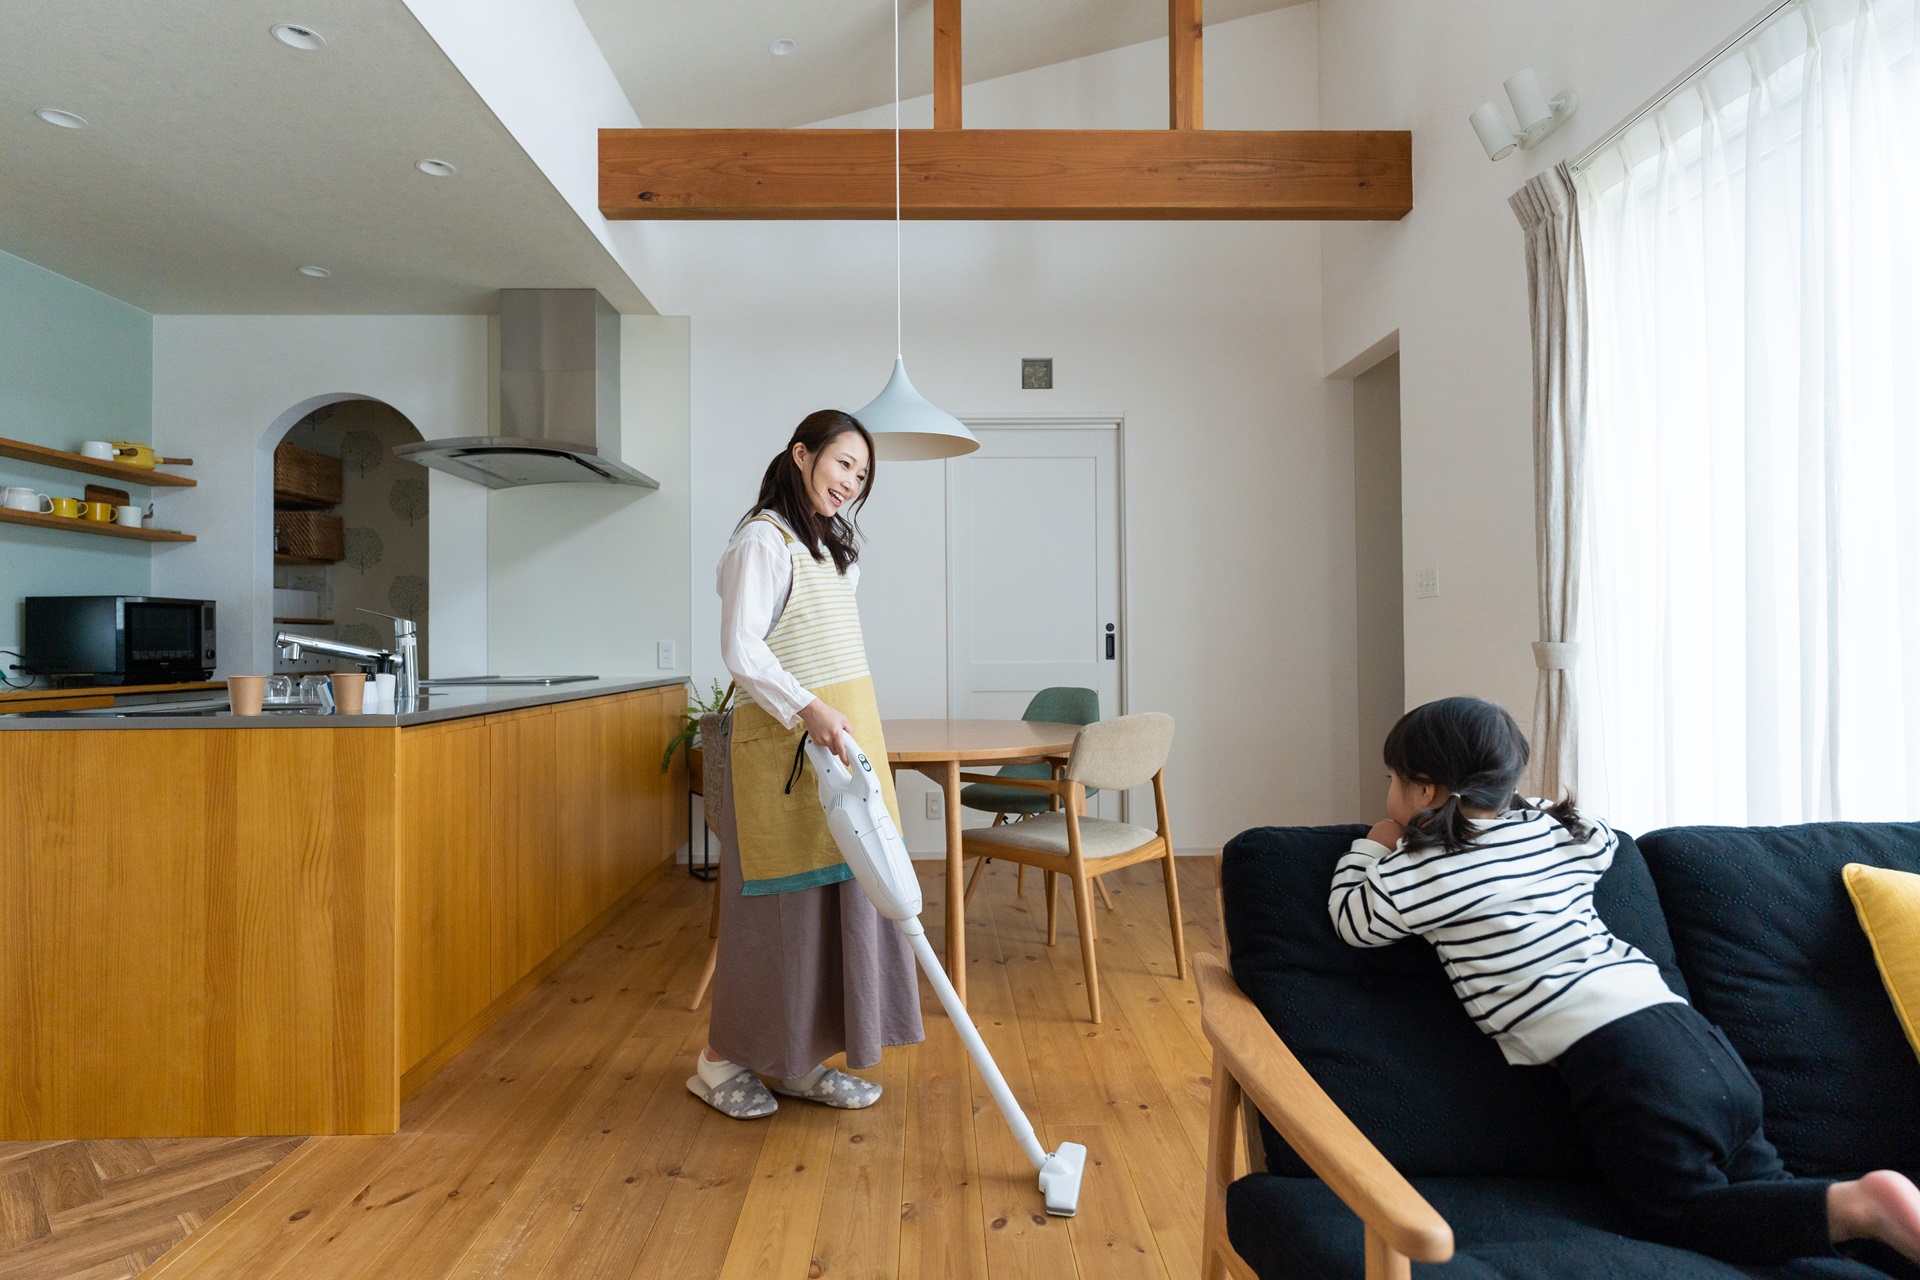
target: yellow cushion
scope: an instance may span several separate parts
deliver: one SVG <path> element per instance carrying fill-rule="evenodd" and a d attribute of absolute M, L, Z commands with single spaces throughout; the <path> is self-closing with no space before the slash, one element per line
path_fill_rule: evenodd
<path fill-rule="evenodd" d="M 1911 1046 L 1920 1054 L 1920 874 L 1847 863 L 1843 870 L 1843 879 L 1873 951 L 1885 986 Z"/>

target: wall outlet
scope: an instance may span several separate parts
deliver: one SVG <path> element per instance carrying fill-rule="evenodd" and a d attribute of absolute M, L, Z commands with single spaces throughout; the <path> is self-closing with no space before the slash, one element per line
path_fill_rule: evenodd
<path fill-rule="evenodd" d="M 927 793 L 925 799 L 925 817 L 931 821 L 944 821 L 944 792 L 936 790 Z"/>
<path fill-rule="evenodd" d="M 676 645 L 674 641 L 667 640 L 657 642 L 657 665 L 660 670 L 673 670 L 676 666 Z"/>
<path fill-rule="evenodd" d="M 1435 598 L 1441 595 L 1437 567 L 1418 568 L 1415 577 L 1415 593 L 1417 598 Z"/>

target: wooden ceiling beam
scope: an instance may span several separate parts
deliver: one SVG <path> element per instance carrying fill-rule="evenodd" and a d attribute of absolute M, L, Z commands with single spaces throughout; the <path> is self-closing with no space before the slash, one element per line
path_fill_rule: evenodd
<path fill-rule="evenodd" d="M 934 0 L 934 129 L 955 130 L 962 128 L 962 0 Z"/>
<path fill-rule="evenodd" d="M 1202 0 L 1169 0 L 1169 54 L 1170 128 L 1176 130 L 1195 130 L 1203 128 L 1203 109 Z"/>
<path fill-rule="evenodd" d="M 1406 131 L 1004 130 L 909 130 L 901 136 L 904 217 L 919 219 L 1399 219 L 1412 208 L 1411 135 Z M 600 131 L 600 209 L 609 219 L 879 219 L 893 216 L 893 132 L 839 128 L 806 130 L 636 129 Z"/>

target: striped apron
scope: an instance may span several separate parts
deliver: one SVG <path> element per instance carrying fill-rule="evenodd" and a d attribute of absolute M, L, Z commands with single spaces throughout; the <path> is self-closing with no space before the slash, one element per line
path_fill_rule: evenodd
<path fill-rule="evenodd" d="M 799 746 L 807 735 L 804 723 L 790 730 L 745 696 L 734 710 L 730 750 L 735 828 L 745 896 L 776 894 L 846 881 L 852 874 L 829 833 L 818 798 L 817 779 Z M 865 652 L 853 585 L 829 558 L 820 560 L 775 521 L 758 515 L 780 532 L 790 554 L 793 584 L 785 607 L 766 643 L 785 671 L 816 698 L 847 716 L 853 738 L 872 761 L 886 760 L 886 746 Z M 897 828 L 901 820 L 890 769 L 878 769 L 886 802 Z"/>

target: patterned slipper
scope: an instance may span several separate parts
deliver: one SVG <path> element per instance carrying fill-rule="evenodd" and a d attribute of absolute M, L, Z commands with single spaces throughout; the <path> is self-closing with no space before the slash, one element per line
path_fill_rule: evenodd
<path fill-rule="evenodd" d="M 822 1065 L 803 1077 L 775 1082 L 774 1090 L 784 1095 L 819 1102 L 839 1109 L 863 1109 L 874 1105 L 883 1093 L 882 1086 Z"/>
<path fill-rule="evenodd" d="M 717 1084 L 709 1085 L 697 1073 L 687 1080 L 687 1087 L 694 1095 L 728 1117 L 743 1120 L 763 1117 L 777 1111 L 778 1104 L 766 1086 L 753 1072 L 742 1068 L 739 1073 Z"/>

